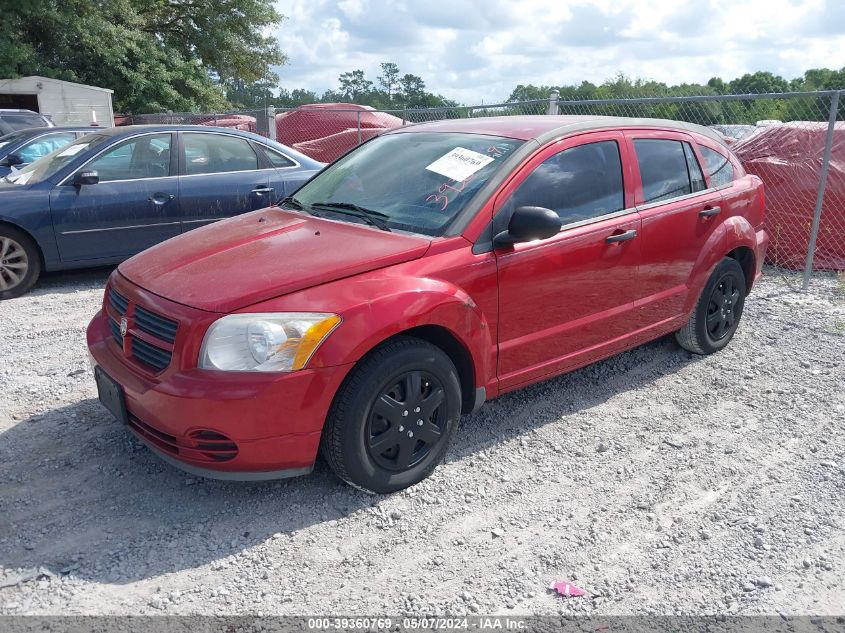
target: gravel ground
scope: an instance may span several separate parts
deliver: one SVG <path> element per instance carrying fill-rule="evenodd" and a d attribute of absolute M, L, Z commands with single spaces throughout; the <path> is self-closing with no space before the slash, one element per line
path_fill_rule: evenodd
<path fill-rule="evenodd" d="M 165 465 L 122 429 L 97 402 L 84 341 L 85 324 L 98 307 L 108 270 L 48 276 L 29 296 L 0 304 L 0 614 L 464 614 L 843 614 L 845 589 L 845 280 L 818 275 L 808 295 L 796 294 L 781 276 L 769 275 L 749 298 L 742 326 L 728 350 L 708 358 L 694 357 L 666 338 L 585 369 L 492 401 L 464 421 L 444 464 L 423 484 L 392 496 L 369 496 L 338 482 L 322 463 L 311 476 L 279 482 L 244 484 L 195 479 Z M 548 591 L 549 583 L 566 578 L 587 590 L 586 597 L 565 599 Z"/>

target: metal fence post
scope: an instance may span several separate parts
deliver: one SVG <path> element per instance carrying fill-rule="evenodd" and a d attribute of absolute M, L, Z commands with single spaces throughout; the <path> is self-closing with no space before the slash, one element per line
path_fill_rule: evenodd
<path fill-rule="evenodd" d="M 552 115 L 559 115 L 558 103 L 560 94 L 558 90 L 551 90 L 549 97 L 549 103 L 548 107 L 547 114 Z"/>
<path fill-rule="evenodd" d="M 361 126 L 361 112 L 359 109 L 357 112 L 357 141 L 359 145 L 360 145 L 362 141 Z"/>
<path fill-rule="evenodd" d="M 406 105 L 403 105 L 402 112 L 402 124 L 403 126 L 406 125 Z"/>
<path fill-rule="evenodd" d="M 267 124 L 268 134 L 268 138 L 272 140 L 277 140 L 277 132 L 275 120 L 276 116 L 275 107 L 273 106 L 268 106 L 266 109 Z"/>
<path fill-rule="evenodd" d="M 833 138 L 838 109 L 840 91 L 836 91 L 831 96 L 831 100 L 827 132 L 816 199 L 804 273 L 802 289 L 807 291 L 813 270 L 813 260 L 819 228 L 832 148 Z"/>

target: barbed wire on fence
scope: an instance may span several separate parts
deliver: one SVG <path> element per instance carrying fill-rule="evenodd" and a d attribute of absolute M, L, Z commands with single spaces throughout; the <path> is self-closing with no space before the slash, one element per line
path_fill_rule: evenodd
<path fill-rule="evenodd" d="M 812 270 L 845 270 L 845 103 L 838 90 L 750 94 L 677 94 L 615 96 L 607 98 L 580 98 L 552 92 L 547 99 L 452 107 L 375 109 L 351 104 L 319 104 L 289 108 L 265 108 L 207 113 L 160 113 L 126 116 L 123 124 L 165 123 L 219 126 L 250 131 L 278 141 L 321 161 L 330 162 L 349 149 L 392 128 L 440 120 L 508 116 L 571 115 L 672 119 L 707 126 L 717 130 L 737 154 L 746 170 L 764 180 L 767 208 L 766 226 L 770 239 L 768 263 L 785 270 L 805 270 L 804 287 L 808 284 Z"/>

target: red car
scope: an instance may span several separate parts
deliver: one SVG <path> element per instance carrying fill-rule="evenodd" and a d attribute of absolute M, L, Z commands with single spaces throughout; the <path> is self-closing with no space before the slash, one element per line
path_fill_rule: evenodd
<path fill-rule="evenodd" d="M 454 120 L 403 127 L 367 142 L 328 167 L 281 204 L 205 227 L 157 245 L 123 263 L 109 279 L 102 307 L 86 332 L 101 402 L 164 460 L 198 475 L 228 479 L 271 479 L 310 472 L 319 449 L 341 480 L 380 494 L 405 488 L 428 476 L 442 459 L 462 413 L 474 411 L 487 399 L 583 366 L 670 333 L 689 351 L 704 355 L 723 349 L 737 329 L 746 295 L 760 275 L 767 243 L 762 182 L 746 173 L 716 132 L 692 124 L 650 119 L 533 116 Z"/>

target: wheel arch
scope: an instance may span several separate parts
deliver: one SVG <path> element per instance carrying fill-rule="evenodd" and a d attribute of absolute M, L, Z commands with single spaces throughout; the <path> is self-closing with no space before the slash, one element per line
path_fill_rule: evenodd
<path fill-rule="evenodd" d="M 756 258 L 753 249 L 748 246 L 739 246 L 727 253 L 726 257 L 734 259 L 739 263 L 743 270 L 746 284 L 746 295 L 749 293 L 754 282 L 756 266 Z"/>
<path fill-rule="evenodd" d="M 448 329 L 439 325 L 430 324 L 415 327 L 401 331 L 382 342 L 387 342 L 398 336 L 408 336 L 420 339 L 430 343 L 443 351 L 448 356 L 455 366 L 460 381 L 462 400 L 462 413 L 469 413 L 475 408 L 476 400 L 476 391 L 475 387 L 476 377 L 471 353 L 465 345 Z"/>
<path fill-rule="evenodd" d="M 7 227 L 14 229 L 24 234 L 29 239 L 30 239 L 34 246 L 38 255 L 42 271 L 46 269 L 46 262 L 44 253 L 39 242 L 33 234 L 25 228 L 18 224 L 0 217 L 0 229 Z"/>

